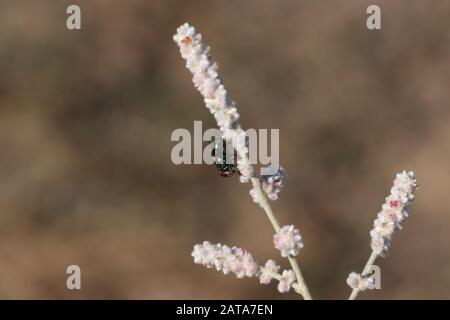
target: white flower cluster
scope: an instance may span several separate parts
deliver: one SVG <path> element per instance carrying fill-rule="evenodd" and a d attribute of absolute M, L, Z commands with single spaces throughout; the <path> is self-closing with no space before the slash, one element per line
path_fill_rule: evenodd
<path fill-rule="evenodd" d="M 234 102 L 230 100 L 224 87 L 218 75 L 218 65 L 210 59 L 209 54 L 210 48 L 202 43 L 202 36 L 196 32 L 195 28 L 186 23 L 177 29 L 177 33 L 173 38 L 178 45 L 182 56 L 186 61 L 186 67 L 190 70 L 193 75 L 193 83 L 202 95 L 206 106 L 214 116 L 220 128 L 224 131 L 228 128 L 232 128 L 237 121 L 239 116 Z"/>
<path fill-rule="evenodd" d="M 262 188 L 267 195 L 270 200 L 276 200 L 279 198 L 279 194 L 283 187 L 287 178 L 287 176 L 285 170 L 281 167 L 280 166 L 278 170 L 275 175 L 266 176 L 262 176 L 261 178 L 262 184 Z"/>
<path fill-rule="evenodd" d="M 284 270 L 281 276 L 281 280 L 280 280 L 278 285 L 277 288 L 280 293 L 288 293 L 292 285 L 296 280 L 295 274 L 294 271 L 290 270 Z"/>
<path fill-rule="evenodd" d="M 195 264 L 201 264 L 209 268 L 215 267 L 217 271 L 222 271 L 225 275 L 232 271 L 238 278 L 249 277 L 253 277 L 259 275 L 260 271 L 258 265 L 251 254 L 242 248 L 232 247 L 231 248 L 225 245 L 217 244 L 212 244 L 205 240 L 202 244 L 196 244 L 191 255 L 193 256 Z"/>
<path fill-rule="evenodd" d="M 293 225 L 288 225 L 282 227 L 273 237 L 273 242 L 275 247 L 280 251 L 282 256 L 285 257 L 292 256 L 296 256 L 303 247 L 304 245 L 299 230 L 295 229 Z"/>
<path fill-rule="evenodd" d="M 249 159 L 248 155 L 247 136 L 245 131 L 238 126 L 237 128 L 233 129 L 226 129 L 222 138 L 226 141 L 231 141 L 233 147 L 236 151 L 237 161 L 237 169 L 239 170 L 240 178 L 240 183 L 247 183 L 254 174 L 253 167 Z"/>
<path fill-rule="evenodd" d="M 371 289 L 370 290 L 375 288 L 375 278 L 373 277 L 362 277 L 360 274 L 353 272 L 351 273 L 350 273 L 346 281 L 349 286 L 353 289 L 357 289 L 361 291 L 363 291 L 367 289 Z"/>
<path fill-rule="evenodd" d="M 206 45 L 202 43 L 202 35 L 196 32 L 195 28 L 186 23 L 177 29 L 177 33 L 172 37 L 179 47 L 181 55 L 186 61 L 186 67 L 190 70 L 193 75 L 193 83 L 202 95 L 206 106 L 213 115 L 222 133 L 222 138 L 228 142 L 232 142 L 237 154 L 237 167 L 240 173 L 240 182 L 248 182 L 253 174 L 253 168 L 248 158 L 248 149 L 246 145 L 245 132 L 241 127 L 239 123 L 239 114 L 237 110 L 235 102 L 231 100 L 218 74 L 218 65 L 210 59 L 210 48 Z"/>
<path fill-rule="evenodd" d="M 414 172 L 410 171 L 404 171 L 401 173 L 397 174 L 390 194 L 383 205 L 374 222 L 373 228 L 370 232 L 371 240 L 371 249 L 378 255 L 385 256 L 390 245 L 392 236 L 395 230 L 401 228 L 400 224 L 408 215 L 409 206 L 414 198 L 414 192 L 417 188 L 417 183 L 415 177 Z"/>
<path fill-rule="evenodd" d="M 276 200 L 279 198 L 279 194 L 283 187 L 287 178 L 285 171 L 282 167 L 279 167 L 278 171 L 273 175 L 264 176 L 260 177 L 260 180 L 262 189 L 270 200 Z M 254 203 L 261 205 L 263 200 L 258 193 L 253 187 L 249 192 L 249 193 Z"/>
<path fill-rule="evenodd" d="M 290 270 L 284 270 L 282 274 L 277 276 L 279 281 L 277 288 L 280 293 L 287 293 L 290 289 L 296 280 L 294 271 Z M 262 271 L 259 276 L 260 282 L 262 284 L 269 284 L 273 278 L 271 275 L 266 272 L 267 271 L 278 274 L 280 267 L 275 262 L 275 261 L 270 259 L 265 263 L 264 268 L 261 269 Z"/>
<path fill-rule="evenodd" d="M 264 268 L 265 269 L 272 272 L 277 273 L 279 272 L 280 266 L 278 266 L 274 260 L 270 259 L 265 263 Z M 266 273 L 262 272 L 259 277 L 261 285 L 262 284 L 269 284 L 273 278 L 269 275 Z"/>
<path fill-rule="evenodd" d="M 202 244 L 195 245 L 191 254 L 196 264 L 200 264 L 209 268 L 216 268 L 217 271 L 221 271 L 225 274 L 232 272 L 239 278 L 248 277 L 259 277 L 260 284 L 269 284 L 274 277 L 272 273 L 276 274 L 275 277 L 279 277 L 278 290 L 282 293 L 288 292 L 296 280 L 295 273 L 291 270 L 284 270 L 281 275 L 277 274 L 280 268 L 273 260 L 269 260 L 265 263 L 264 268 L 259 267 L 250 253 L 242 248 L 230 247 L 220 244 L 212 244 L 206 240 Z"/>

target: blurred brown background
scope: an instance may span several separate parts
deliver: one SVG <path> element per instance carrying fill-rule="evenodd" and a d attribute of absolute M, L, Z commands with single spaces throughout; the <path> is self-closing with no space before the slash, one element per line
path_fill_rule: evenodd
<path fill-rule="evenodd" d="M 214 168 L 204 165 L 172 165 L 170 132 L 177 128 L 193 128 L 193 120 L 202 120 L 207 128 L 215 125 L 193 85 L 172 37 L 177 27 L 186 21 L 195 25 L 211 48 L 227 90 L 237 102 L 244 128 L 280 128 L 280 159 L 290 178 L 280 200 L 272 205 L 282 223 L 298 225 L 306 243 L 299 260 L 314 297 L 326 299 L 347 298 L 350 292 L 345 282 L 348 272 L 361 270 L 369 254 L 369 228 L 392 184 L 395 173 L 405 168 L 415 170 L 420 186 L 411 216 L 395 236 L 388 258 L 377 261 L 382 268 L 382 290 L 360 295 L 369 299 L 450 298 L 450 217 L 449 213 L 450 161 L 450 1 L 297 1 L 202 1 L 144 0 L 122 1 L 0 1 L 0 298 L 96 298 L 182 299 L 219 298 L 296 298 L 296 294 L 279 295 L 274 284 L 261 287 L 255 279 L 239 280 L 193 264 L 190 254 L 193 245 L 206 239 L 248 248 L 260 263 L 271 257 L 288 267 L 271 244 L 273 230 L 260 209 L 248 197 L 249 185 L 240 184 L 237 178 L 222 179 Z M 82 31 L 68 31 L 65 25 L 67 5 L 75 3 L 82 7 Z M 82 268 L 82 291 L 67 291 L 65 268 L 72 263 Z M 365 27 L 367 5 L 380 4 L 382 11 L 382 30 L 370 31 Z"/>

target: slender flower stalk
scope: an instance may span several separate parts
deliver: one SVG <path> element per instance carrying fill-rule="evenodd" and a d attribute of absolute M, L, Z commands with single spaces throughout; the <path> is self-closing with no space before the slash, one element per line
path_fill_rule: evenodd
<path fill-rule="evenodd" d="M 348 300 L 353 300 L 357 298 L 359 292 L 370 288 L 370 281 L 364 281 L 371 278 L 368 273 L 378 257 L 385 257 L 392 241 L 393 234 L 396 230 L 401 229 L 400 223 L 408 216 L 411 203 L 415 198 L 414 193 L 417 189 L 417 182 L 413 171 L 404 171 L 397 174 L 392 187 L 390 195 L 386 199 L 380 212 L 378 213 L 373 225 L 373 229 L 370 231 L 372 252 L 361 274 L 351 273 L 346 281 L 353 290 Z"/>
<path fill-rule="evenodd" d="M 273 227 L 277 233 L 281 230 L 280 225 L 273 212 L 261 188 L 260 180 L 257 178 L 252 178 L 251 181 L 253 185 L 253 189 L 255 194 L 254 201 L 259 204 L 266 214 Z M 296 275 L 297 281 L 300 287 L 301 294 L 305 300 L 311 300 L 312 298 L 303 276 L 300 268 L 296 259 L 291 256 L 288 256 L 288 259 Z"/>
<path fill-rule="evenodd" d="M 281 282 L 282 281 L 286 281 L 280 273 L 264 268 L 266 267 L 261 267 L 260 269 L 262 274 L 266 275 L 268 277 L 272 278 Z M 297 293 L 301 295 L 302 294 L 302 290 L 301 287 L 298 282 L 295 282 L 291 284 L 291 286 Z"/>
<path fill-rule="evenodd" d="M 352 289 L 351 296 L 350 294 L 349 300 L 355 300 L 360 291 L 363 291 L 367 289 L 374 289 L 371 285 L 373 280 L 368 273 L 373 265 L 374 265 L 375 261 L 378 256 L 373 250 L 363 270 L 361 275 L 354 272 L 350 273 L 347 279 L 347 283 Z"/>
<path fill-rule="evenodd" d="M 273 178 L 258 178 L 250 161 L 248 155 L 248 149 L 246 144 L 245 133 L 239 122 L 239 114 L 237 111 L 236 104 L 229 96 L 218 74 L 218 64 L 212 61 L 209 54 L 210 48 L 206 45 L 202 43 L 202 36 L 196 32 L 195 28 L 186 23 L 177 29 L 177 33 L 172 37 L 179 47 L 181 55 L 186 61 L 186 67 L 190 70 L 193 75 L 193 83 L 203 97 L 205 105 L 209 111 L 213 114 L 222 133 L 222 138 L 227 142 L 232 142 L 237 154 L 237 165 L 240 175 L 240 181 L 244 183 L 251 180 L 253 187 L 251 192 L 253 200 L 259 204 L 265 212 L 276 232 L 280 231 L 280 226 L 273 213 L 267 200 L 266 194 L 273 200 L 277 199 L 280 191 L 282 187 L 285 176 L 284 170 L 278 172 Z M 299 293 L 306 299 L 312 299 L 307 288 L 297 262 L 290 254 L 288 258 L 293 270 L 300 288 Z M 286 284 L 295 281 L 286 275 Z"/>

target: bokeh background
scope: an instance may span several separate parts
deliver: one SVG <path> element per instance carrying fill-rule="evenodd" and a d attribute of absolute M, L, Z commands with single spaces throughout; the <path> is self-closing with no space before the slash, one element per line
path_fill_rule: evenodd
<path fill-rule="evenodd" d="M 420 186 L 411 216 L 395 236 L 388 258 L 377 261 L 382 269 L 382 290 L 361 294 L 365 299 L 450 299 L 450 219 L 448 202 L 450 189 L 450 1 L 360 1 L 302 0 L 282 1 L 257 0 L 239 1 L 110 0 L 82 1 L 5 1 L 0 1 L 0 298 L 122 299 L 293 299 L 295 294 L 279 295 L 274 284 L 261 287 L 255 279 L 239 280 L 193 264 L 190 254 L 193 245 L 206 239 L 248 248 L 260 263 L 271 257 L 288 267 L 271 244 L 273 230 L 260 209 L 252 203 L 248 195 L 249 185 L 240 184 L 237 178 L 221 179 L 214 166 L 172 164 L 170 133 L 177 128 L 193 129 L 193 120 L 202 120 L 205 128 L 215 126 L 193 85 L 172 37 L 177 27 L 186 21 L 195 25 L 211 48 L 227 90 L 237 102 L 244 128 L 280 128 L 280 159 L 289 176 L 287 186 L 273 207 L 282 223 L 299 226 L 306 242 L 299 261 L 314 297 L 325 299 L 346 299 L 350 292 L 344 281 L 350 271 L 360 271 L 369 255 L 369 229 L 397 173 L 405 168 L 415 170 Z M 66 6 L 75 3 L 82 8 L 82 31 L 66 30 Z M 82 269 L 82 291 L 66 290 L 66 266 L 77 263 Z M 365 27 L 367 5 L 378 4 L 382 10 L 382 30 L 370 31 Z"/>

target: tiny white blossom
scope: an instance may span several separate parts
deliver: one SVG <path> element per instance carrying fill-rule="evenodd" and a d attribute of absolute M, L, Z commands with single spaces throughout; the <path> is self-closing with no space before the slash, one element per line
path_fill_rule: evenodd
<path fill-rule="evenodd" d="M 249 193 L 254 203 L 255 203 L 261 206 L 261 202 L 262 200 L 259 193 L 254 189 L 252 189 L 254 188 L 250 189 Z"/>
<path fill-rule="evenodd" d="M 351 272 L 348 277 L 346 281 L 349 286 L 353 289 L 357 289 L 361 291 L 363 291 L 367 289 L 374 289 L 375 287 L 375 278 L 370 276 L 371 277 L 363 277 L 359 274 L 354 272 Z"/>
<path fill-rule="evenodd" d="M 264 268 L 275 273 L 279 272 L 280 266 L 278 266 L 274 260 L 270 259 L 265 263 Z M 271 282 L 272 278 L 271 276 L 263 272 L 262 271 L 259 277 L 261 285 L 262 284 L 268 284 Z"/>
<path fill-rule="evenodd" d="M 285 257 L 292 256 L 296 256 L 303 247 L 304 245 L 299 230 L 295 229 L 293 225 L 283 226 L 274 236 L 273 239 L 274 246 L 280 251 L 282 256 Z"/>
<path fill-rule="evenodd" d="M 262 188 L 267 195 L 270 200 L 276 200 L 279 198 L 279 194 L 284 186 L 286 181 L 287 177 L 285 170 L 281 167 L 280 166 L 278 170 L 274 175 L 266 176 L 262 176 L 261 179 L 262 184 Z"/>
<path fill-rule="evenodd" d="M 191 255 L 193 256 L 194 260 L 195 263 L 204 265 L 205 266 L 209 268 L 211 268 L 213 265 L 217 252 L 216 248 L 207 241 L 205 241 L 201 244 L 194 245 L 194 249 Z"/>
<path fill-rule="evenodd" d="M 290 289 L 292 284 L 294 283 L 296 279 L 294 271 L 290 270 L 284 270 L 281 276 L 281 278 L 277 287 L 278 291 L 281 293 L 285 293 L 289 292 Z"/>

